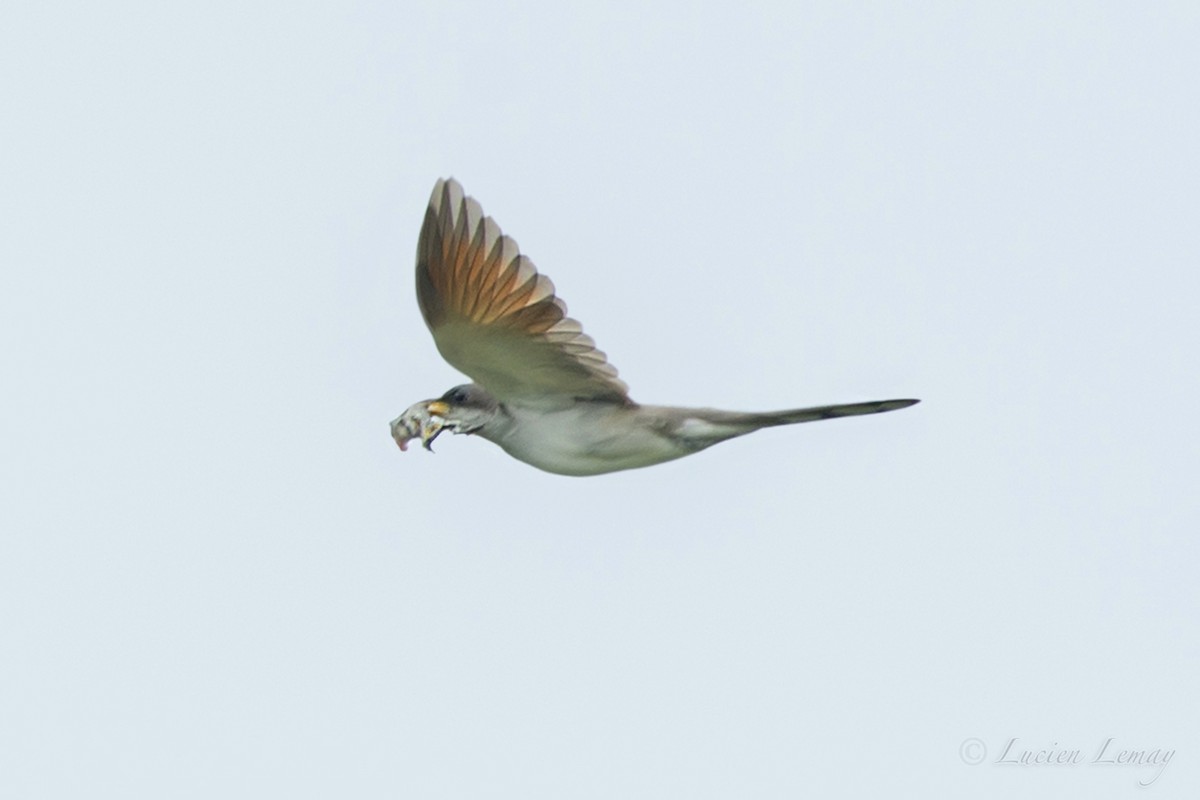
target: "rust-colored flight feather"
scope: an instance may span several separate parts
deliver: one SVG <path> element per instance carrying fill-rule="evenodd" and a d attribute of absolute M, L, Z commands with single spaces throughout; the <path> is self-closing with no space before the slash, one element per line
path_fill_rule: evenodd
<path fill-rule="evenodd" d="M 570 318 L 549 277 L 539 274 L 531 259 L 521 254 L 515 241 L 505 235 L 474 199 L 466 196 L 455 179 L 438 180 L 429 203 L 418 243 L 416 278 L 418 301 L 425 320 L 443 357 L 499 399 L 533 397 L 550 404 L 576 399 L 595 399 L 630 403 L 625 384 L 577 321 Z"/>

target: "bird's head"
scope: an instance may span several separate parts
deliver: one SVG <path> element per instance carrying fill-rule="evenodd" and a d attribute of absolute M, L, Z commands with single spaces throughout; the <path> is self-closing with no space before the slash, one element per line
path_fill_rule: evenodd
<path fill-rule="evenodd" d="M 443 430 L 466 434 L 475 433 L 495 417 L 499 404 L 489 393 L 476 384 L 465 384 L 451 389 L 438 399 L 421 401 L 411 406 L 399 417 L 391 422 L 392 435 L 401 449 L 405 450 L 409 440 L 420 437 L 426 449 L 431 450 L 432 443 Z"/>

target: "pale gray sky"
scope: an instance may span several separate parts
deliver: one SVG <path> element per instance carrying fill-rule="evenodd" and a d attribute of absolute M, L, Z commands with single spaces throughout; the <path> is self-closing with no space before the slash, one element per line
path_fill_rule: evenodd
<path fill-rule="evenodd" d="M 1200 6 L 1179 4 L 660 4 L 638 9 L 595 3 L 111 3 L 10 3 L 0 36 L 0 326 L 5 340 L 0 509 L 0 796 L 16 798 L 402 798 L 1195 797 L 1200 788 L 1200 438 L 1195 414 L 1200 356 Z M 413 298 L 413 250 L 430 188 L 453 174 L 547 274 L 641 401 L 753 410 L 916 395 L 923 404 L 894 414 L 762 432 L 665 466 L 585 480 L 541 474 L 481 440 L 443 436 L 434 455 L 396 450 L 386 423 L 408 405 L 462 381 L 436 353 Z M 1076 766 L 997 765 L 1010 739 L 1016 750 L 1081 751 Z M 1111 737 L 1106 759 L 1123 750 L 1176 751 L 1167 767 L 1091 764 Z"/>

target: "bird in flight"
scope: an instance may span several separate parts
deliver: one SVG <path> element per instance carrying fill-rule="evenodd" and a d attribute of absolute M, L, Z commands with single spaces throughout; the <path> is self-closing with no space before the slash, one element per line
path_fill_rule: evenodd
<path fill-rule="evenodd" d="M 443 358 L 475 382 L 452 388 L 439 398 L 417 402 L 391 423 L 391 433 L 402 451 L 411 439 L 419 438 L 427 450 L 442 431 L 476 435 L 495 443 L 514 458 L 553 474 L 585 476 L 648 466 L 690 455 L 723 441 L 767 427 L 892 411 L 918 403 L 916 399 L 896 399 L 760 413 L 645 405 L 632 401 L 616 370 L 568 312 L 551 283 L 469 196 L 453 178 L 436 182 L 418 239 L 415 288 L 422 315 Z"/>

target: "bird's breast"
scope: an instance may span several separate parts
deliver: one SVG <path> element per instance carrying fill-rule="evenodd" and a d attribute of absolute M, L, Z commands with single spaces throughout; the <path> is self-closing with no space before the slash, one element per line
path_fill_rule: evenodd
<path fill-rule="evenodd" d="M 531 465 L 552 473 L 581 476 L 647 466 L 687 455 L 691 451 L 664 434 L 663 430 L 637 408 L 606 403 L 581 401 L 567 407 L 553 410 L 539 410 L 507 406 L 507 423 L 493 431 L 480 431 L 481 435 L 492 440 L 514 457 Z"/>

